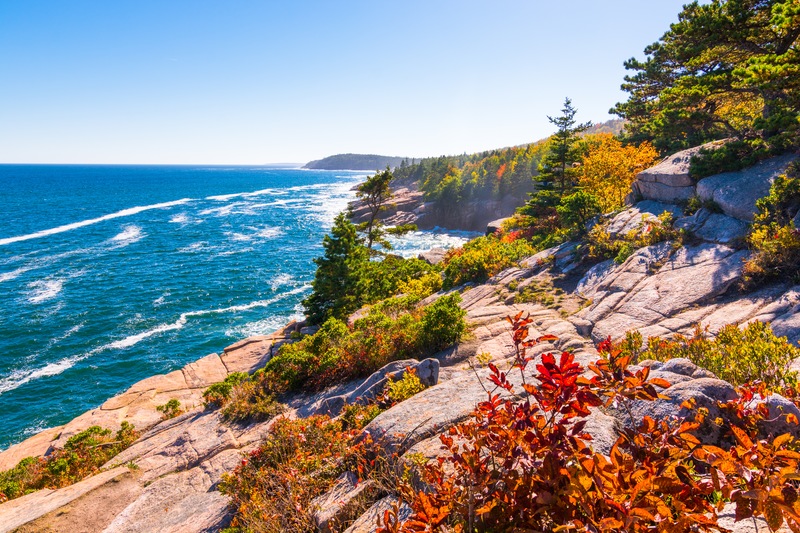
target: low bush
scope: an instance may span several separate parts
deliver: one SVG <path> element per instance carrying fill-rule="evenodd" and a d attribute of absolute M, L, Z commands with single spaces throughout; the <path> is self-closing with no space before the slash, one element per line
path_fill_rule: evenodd
<path fill-rule="evenodd" d="M 345 405 L 340 416 L 334 419 L 324 416 L 314 416 L 304 419 L 278 419 L 261 445 L 244 459 L 234 472 L 224 475 L 219 489 L 231 498 L 237 512 L 227 533 L 262 532 L 306 532 L 317 531 L 313 518 L 312 500 L 327 491 L 340 474 L 349 471 L 358 473 L 359 483 L 369 479 L 375 490 L 365 492 L 365 498 L 350 509 L 349 517 L 355 518 L 368 508 L 378 495 L 394 488 L 397 482 L 392 458 L 385 457 L 369 438 L 362 438 L 361 430 L 378 415 L 390 407 L 411 397 L 425 388 L 414 372 L 406 370 L 400 380 L 390 380 L 383 392 L 376 401 L 365 405 L 353 404 Z M 329 524 L 330 531 L 344 530 L 347 523 Z"/>
<path fill-rule="evenodd" d="M 67 486 L 99 472 L 101 466 L 130 445 L 138 438 L 138 433 L 130 423 L 122 422 L 120 429 L 116 432 L 96 426 L 92 426 L 68 439 L 62 449 L 57 449 L 46 457 L 35 458 L 31 457 L 23 459 L 14 468 L 0 473 L 0 503 L 44 488 L 55 489 Z"/>
<path fill-rule="evenodd" d="M 277 355 L 268 362 L 264 370 L 265 379 L 275 392 L 305 388 L 318 390 L 339 382 L 369 375 L 391 361 L 428 356 L 458 341 L 466 333 L 465 312 L 459 307 L 460 295 L 454 294 L 441 297 L 431 304 L 423 308 L 414 307 L 411 300 L 399 298 L 375 307 L 364 317 L 355 321 L 351 328 L 339 320 L 330 319 L 324 323 L 318 332 L 296 343 L 282 346 Z"/>
<path fill-rule="evenodd" d="M 774 334 L 769 324 L 757 321 L 750 323 L 741 329 L 735 325 L 726 325 L 713 338 L 698 326 L 692 337 L 677 335 L 673 339 L 649 338 L 642 350 L 642 336 L 637 333 L 629 333 L 624 341 L 615 346 L 635 360 L 651 359 L 662 361 L 680 357 L 687 358 L 700 367 L 710 370 L 718 377 L 735 385 L 758 381 L 763 382 L 770 390 L 779 390 L 797 383 L 796 372 L 789 370 L 789 364 L 800 355 L 800 348 L 789 343 L 786 337 L 779 337 Z"/>
<path fill-rule="evenodd" d="M 800 230 L 794 224 L 800 210 L 800 164 L 794 162 L 784 175 L 778 176 L 773 183 L 769 194 L 757 202 L 758 211 L 748 237 L 748 244 L 753 253 L 745 264 L 744 273 L 745 286 L 751 288 L 769 281 L 789 281 L 795 283 L 800 282 Z"/>
<path fill-rule="evenodd" d="M 599 348 L 602 358 L 588 367 L 590 378 L 571 353 L 543 354 L 532 378 L 524 373 L 534 358 L 526 350 L 545 338 L 528 339 L 529 319 L 519 315 L 510 319 L 516 354 L 513 370 L 522 374 L 522 400 L 506 374 L 490 364 L 490 381 L 495 387 L 476 408 L 469 421 L 456 425 L 440 436 L 445 455 L 424 465 L 421 487 L 405 481 L 400 487 L 401 500 L 411 506 L 412 514 L 405 522 L 398 519 L 398 504 L 383 514 L 379 533 L 537 531 L 649 532 L 654 531 L 721 531 L 716 521 L 726 502 L 734 503 L 736 521 L 762 516 L 774 532 L 785 523 L 794 531 L 800 530 L 800 500 L 795 480 L 800 462 L 797 439 L 786 433 L 770 442 L 759 439 L 753 422 L 765 422 L 768 413 L 747 407 L 753 396 L 745 394 L 727 406 L 748 415 L 747 423 L 724 426 L 734 444 L 728 450 L 701 443 L 694 434 L 704 419 L 700 410 L 693 420 L 655 420 L 646 415 L 635 429 L 624 429 L 607 456 L 591 450 L 591 437 L 584 432 L 592 408 L 665 398 L 657 390 L 670 384 L 650 376 L 648 368 L 629 367 L 632 358 L 604 342 Z M 786 422 L 797 424 L 797 418 L 790 414 Z"/>
<path fill-rule="evenodd" d="M 622 263 L 638 249 L 669 240 L 682 242 L 683 232 L 672 227 L 672 214 L 666 211 L 654 219 L 647 220 L 642 228 L 631 231 L 622 237 L 612 237 L 608 232 L 606 223 L 596 224 L 589 232 L 584 239 L 587 245 L 587 250 L 589 258 L 596 260 L 614 259 L 616 263 Z"/>
<path fill-rule="evenodd" d="M 231 474 L 225 474 L 219 487 L 221 492 L 229 496 L 236 512 L 228 532 L 308 532 L 316 530 L 311 501 L 329 488 L 340 474 L 350 469 L 363 471 L 365 462 L 364 446 L 355 442 L 361 428 L 348 426 L 340 419 L 333 420 L 326 416 L 313 416 L 303 419 L 280 418 L 273 425 L 264 442 L 246 457 Z M 360 420 L 357 415 L 351 414 L 349 421 Z"/>
<path fill-rule="evenodd" d="M 524 239 L 518 239 L 511 242 L 505 242 L 495 236 L 480 237 L 466 243 L 463 247 L 449 251 L 444 260 L 444 275 L 443 288 L 448 289 L 469 282 L 482 282 L 506 268 L 511 267 L 521 259 L 535 254 L 537 250 L 528 242 Z"/>
<path fill-rule="evenodd" d="M 250 378 L 246 372 L 232 372 L 221 382 L 210 385 L 203 393 L 204 403 L 205 407 L 218 407 L 224 404 L 228 399 L 231 393 L 233 386 Z"/>
<path fill-rule="evenodd" d="M 179 400 L 172 398 L 162 405 L 156 406 L 156 410 L 162 413 L 162 417 L 166 420 L 171 419 L 179 415 L 182 411 Z"/>

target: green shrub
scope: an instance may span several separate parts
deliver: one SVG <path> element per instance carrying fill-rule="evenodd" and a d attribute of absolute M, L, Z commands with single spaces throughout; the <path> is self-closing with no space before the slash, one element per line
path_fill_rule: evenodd
<path fill-rule="evenodd" d="M 641 351 L 636 348 L 641 345 L 641 336 L 629 335 L 625 342 L 618 345 L 623 351 L 630 353 L 636 358 L 663 361 L 679 357 L 684 357 L 701 367 L 708 369 L 720 378 L 736 385 L 741 385 L 749 382 L 760 381 L 770 388 L 776 390 L 782 387 L 793 385 L 796 381 L 796 373 L 787 369 L 794 358 L 800 357 L 800 349 L 790 344 L 785 337 L 776 337 L 768 324 L 761 322 L 752 322 L 742 329 L 734 325 L 728 325 L 722 328 L 715 338 L 710 338 L 698 327 L 692 337 L 677 336 L 673 339 L 649 338 L 645 348 Z"/>
<path fill-rule="evenodd" d="M 164 419 L 169 419 L 173 418 L 177 416 L 182 413 L 179 400 L 172 398 L 167 403 L 162 405 L 156 406 L 156 410 L 162 413 Z"/>
<path fill-rule="evenodd" d="M 410 398 L 425 389 L 425 385 L 419 379 L 415 372 L 411 371 L 405 371 L 401 379 L 397 380 L 390 380 L 387 384 L 385 395 L 392 404 L 402 402 Z"/>
<path fill-rule="evenodd" d="M 23 459 L 14 468 L 0 473 L 0 503 L 44 488 L 57 489 L 74 483 L 97 473 L 101 466 L 130 445 L 138 438 L 138 434 L 130 423 L 124 421 L 116 433 L 98 426 L 92 426 L 68 439 L 62 449 L 57 449 L 46 457 L 35 458 L 31 457 Z"/>
<path fill-rule="evenodd" d="M 535 254 L 537 250 L 524 239 L 517 239 L 512 242 L 506 242 L 491 235 L 478 238 L 468 242 L 463 247 L 449 251 L 444 260 L 444 278 L 442 288 L 447 289 L 469 282 L 484 282 L 490 277 L 511 266 L 521 259 Z"/>
<path fill-rule="evenodd" d="M 800 210 L 800 164 L 794 162 L 784 175 L 778 176 L 773 183 L 769 194 L 757 202 L 758 211 L 748 237 L 748 243 L 752 253 L 745 265 L 744 272 L 745 286 L 753 287 L 768 281 L 783 281 L 800 282 L 800 230 L 794 226 L 793 219 Z"/>
<path fill-rule="evenodd" d="M 229 396 L 221 411 L 223 417 L 227 420 L 236 422 L 253 421 L 265 421 L 283 412 L 283 407 L 268 390 L 268 386 L 261 380 L 251 378 L 235 384 L 232 388 Z"/>
<path fill-rule="evenodd" d="M 233 386 L 245 380 L 249 379 L 249 375 L 245 372 L 233 372 L 226 377 L 222 382 L 211 385 L 203 392 L 204 404 L 207 407 L 218 407 L 223 405 L 229 397 Z"/>
<path fill-rule="evenodd" d="M 440 298 L 426 308 L 416 308 L 407 297 L 394 299 L 375 306 L 365 317 L 355 321 L 352 328 L 334 318 L 326 321 L 318 332 L 292 344 L 284 345 L 264 368 L 264 379 L 271 391 L 276 393 L 303 388 L 318 390 L 333 384 L 368 375 L 392 361 L 430 355 L 459 340 L 466 331 L 465 313 L 458 305 L 461 296 L 454 294 Z"/>
<path fill-rule="evenodd" d="M 420 322 L 420 349 L 422 353 L 434 353 L 459 341 L 466 331 L 466 324 L 465 320 L 466 312 L 459 305 L 461 298 L 456 292 L 439 298 L 432 304 L 424 309 Z"/>
<path fill-rule="evenodd" d="M 598 224 L 591 229 L 585 238 L 589 258 L 596 260 L 614 259 L 618 264 L 624 262 L 638 249 L 668 240 L 681 242 L 683 238 L 683 231 L 672 228 L 672 213 L 665 211 L 655 219 L 647 220 L 640 229 L 634 230 L 621 237 L 613 237 L 607 232 L 608 223 Z"/>

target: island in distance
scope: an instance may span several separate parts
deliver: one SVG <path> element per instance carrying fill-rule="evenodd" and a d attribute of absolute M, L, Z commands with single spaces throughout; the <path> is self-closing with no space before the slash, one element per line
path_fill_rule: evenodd
<path fill-rule="evenodd" d="M 387 167 L 394 168 L 398 167 L 404 159 L 410 162 L 410 159 L 402 157 L 395 157 L 370 154 L 339 154 L 327 157 L 307 163 L 303 168 L 306 169 L 329 170 L 358 170 L 375 171 L 383 169 Z"/>

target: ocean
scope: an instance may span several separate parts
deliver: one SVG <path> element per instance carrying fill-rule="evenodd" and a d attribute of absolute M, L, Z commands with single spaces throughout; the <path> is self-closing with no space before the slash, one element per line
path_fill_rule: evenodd
<path fill-rule="evenodd" d="M 320 171 L 267 167 L 158 166 L 0 165 L 0 440 L 0 450 L 48 427 L 63 424 L 144 378 L 169 372 L 247 336 L 270 333 L 289 321 L 302 317 L 302 299 L 309 293 L 315 267 L 313 259 L 322 253 L 321 241 L 335 217 L 354 197 L 353 187 L 365 177 L 364 172 Z M 408 257 L 435 246 L 451 247 L 462 244 L 470 234 L 430 230 L 394 240 L 395 252 Z"/>

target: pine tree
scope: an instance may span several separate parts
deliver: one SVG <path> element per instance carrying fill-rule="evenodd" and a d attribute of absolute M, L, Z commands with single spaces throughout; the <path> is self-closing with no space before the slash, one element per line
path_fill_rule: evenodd
<path fill-rule="evenodd" d="M 317 266 L 315 278 L 312 283 L 313 293 L 303 301 L 309 324 L 320 324 L 332 317 L 343 320 L 362 305 L 358 290 L 361 273 L 365 264 L 369 259 L 368 250 L 360 241 L 355 227 L 344 212 L 336 217 L 330 235 L 326 235 L 323 240 L 324 255 L 314 260 Z"/>
<path fill-rule="evenodd" d="M 391 171 L 388 166 L 384 171 L 368 177 L 357 189 L 356 195 L 370 211 L 370 218 L 357 228 L 365 233 L 367 241 L 367 248 L 371 252 L 374 243 L 381 244 L 384 248 L 391 249 L 390 245 L 383 237 L 384 232 L 381 223 L 377 219 L 378 214 L 385 209 L 385 205 L 392 195 L 390 188 L 390 183 L 394 178 Z"/>
<path fill-rule="evenodd" d="M 578 144 L 580 134 L 591 126 L 591 122 L 577 124 L 575 117 L 577 112 L 569 98 L 565 98 L 561 116 L 555 118 L 548 116 L 548 120 L 558 128 L 556 132 L 548 141 L 548 148 L 538 168 L 538 174 L 535 179 L 537 183 L 537 191 L 531 193 L 532 199 L 519 211 L 523 214 L 536 217 L 543 216 L 558 204 L 563 197 L 569 194 L 577 180 L 579 174 L 574 165 L 581 161 L 583 154 Z"/>

